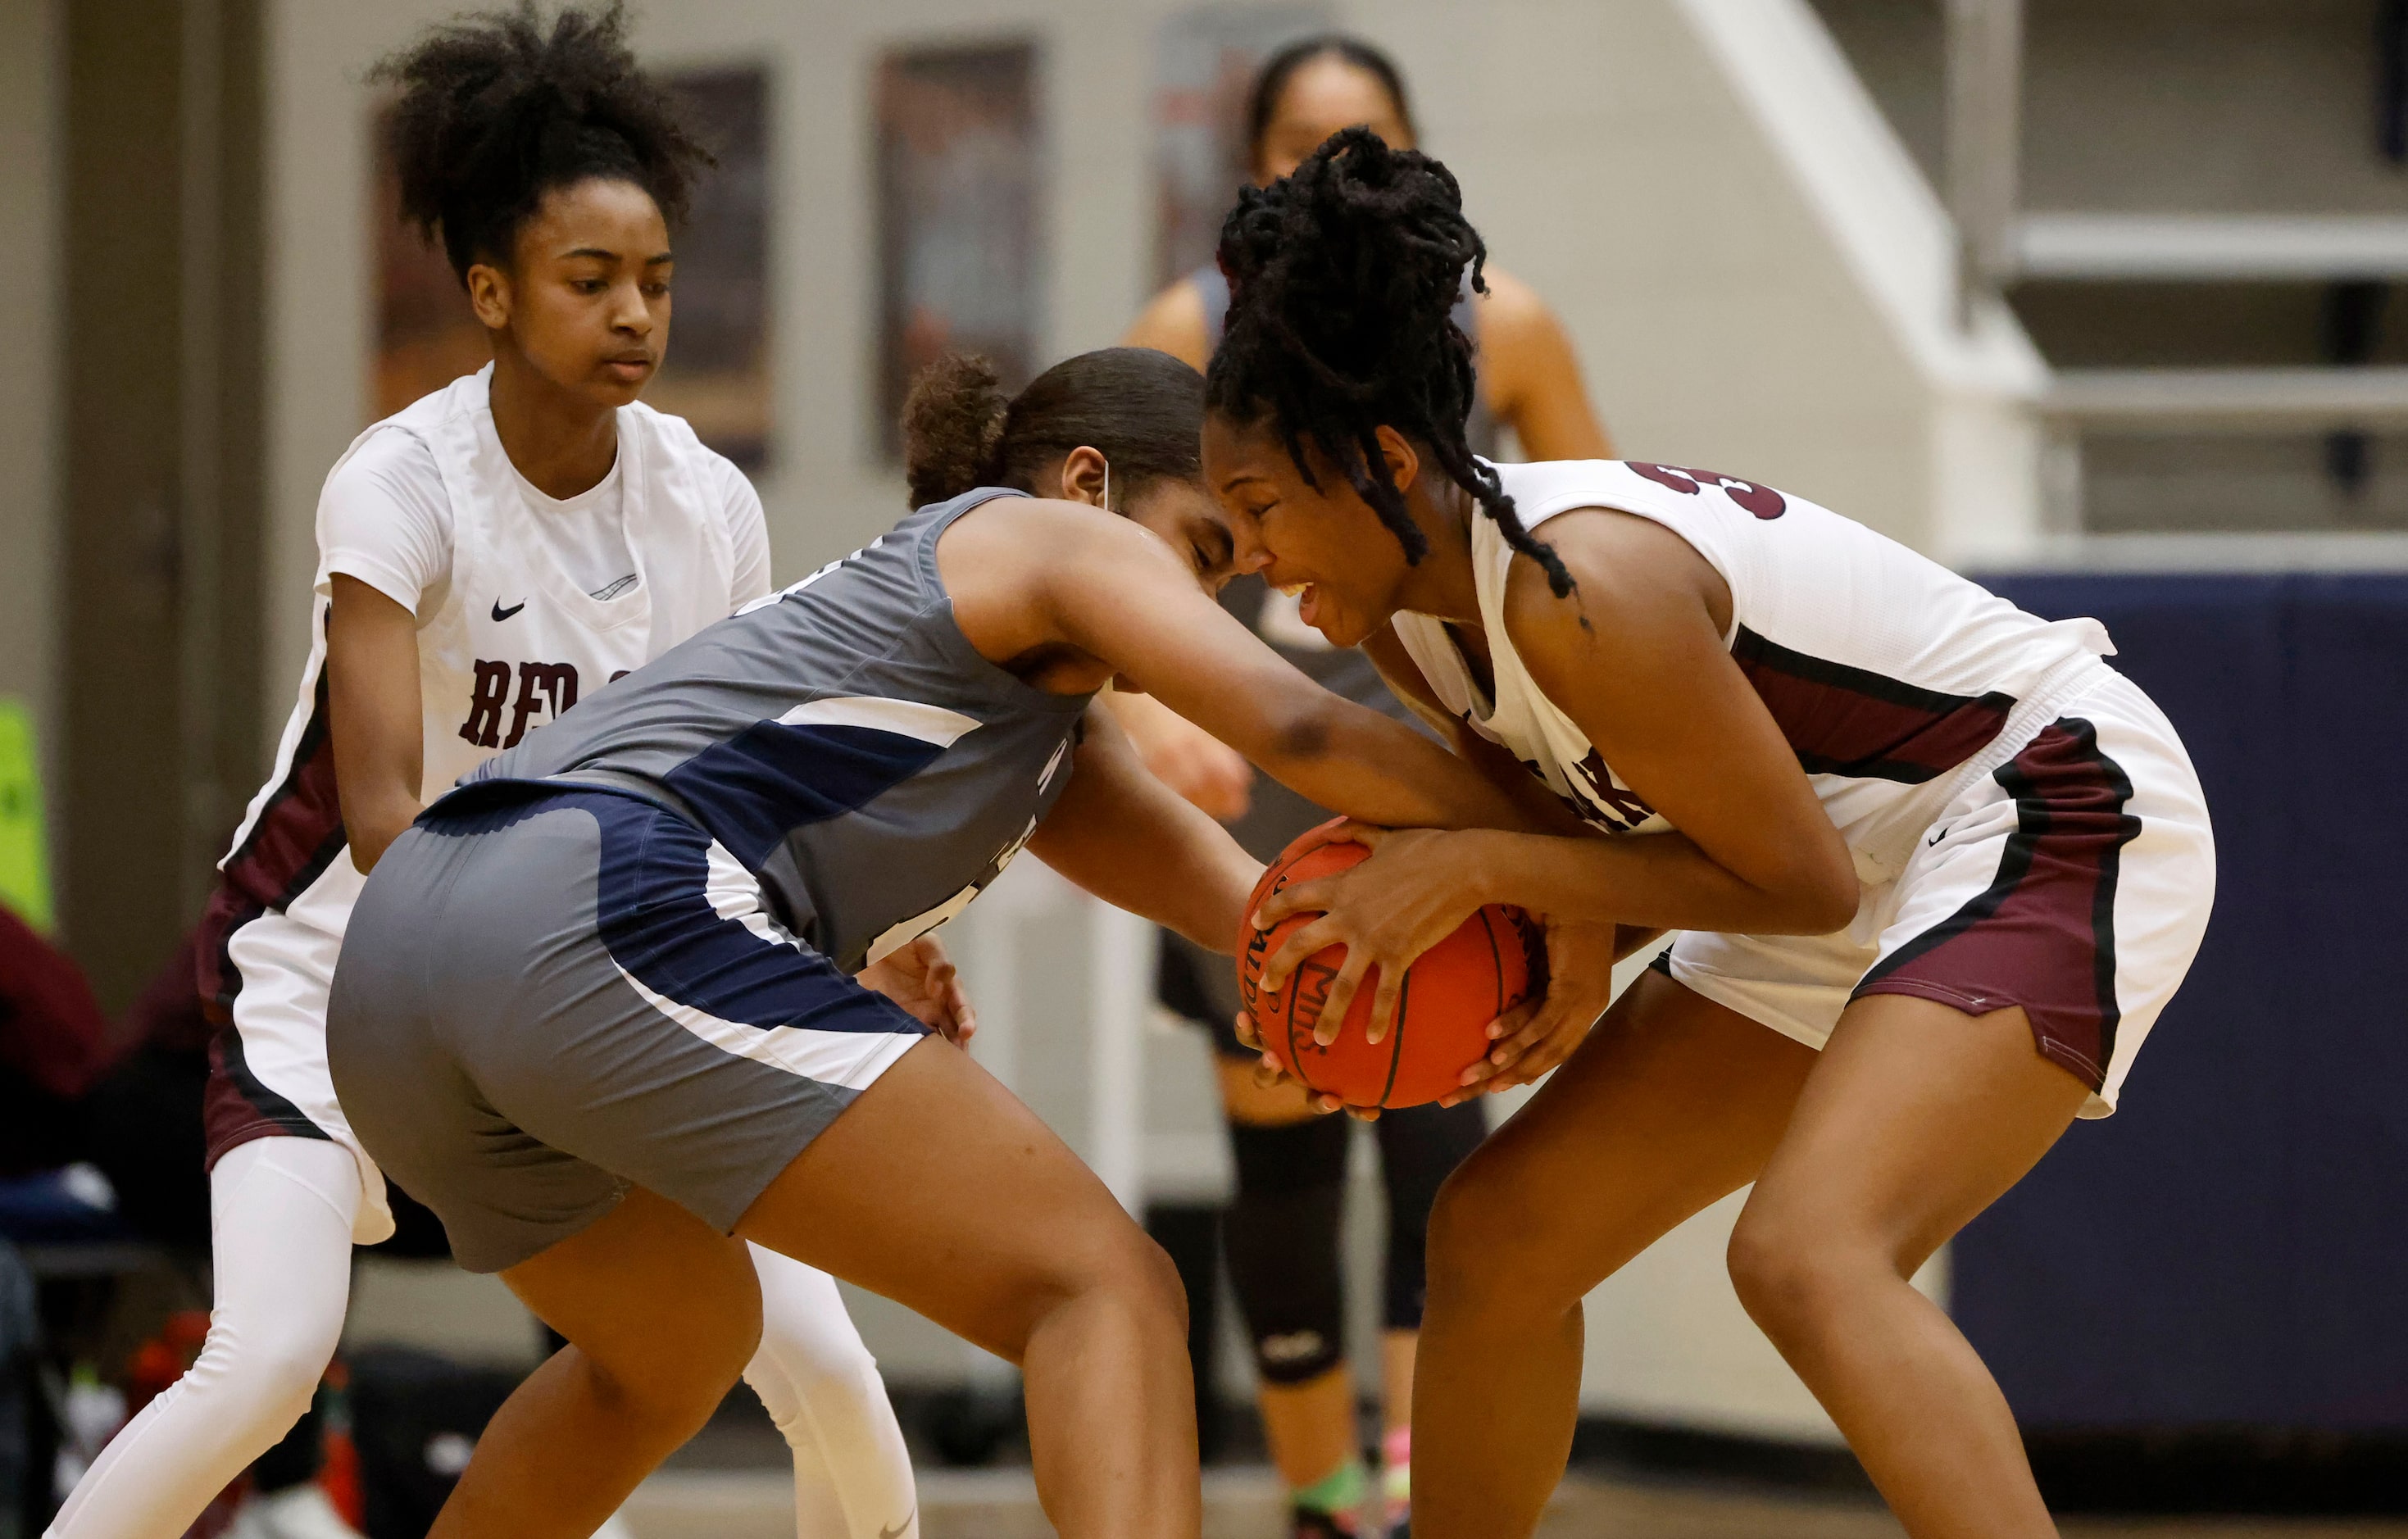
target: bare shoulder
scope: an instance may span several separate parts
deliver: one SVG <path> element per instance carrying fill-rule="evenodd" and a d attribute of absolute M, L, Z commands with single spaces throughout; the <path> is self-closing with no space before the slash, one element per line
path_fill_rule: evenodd
<path fill-rule="evenodd" d="M 1201 371 L 1210 361 L 1211 347 L 1202 295 L 1193 279 L 1182 277 L 1156 294 L 1132 322 L 1121 339 L 1124 346 L 1150 348 L 1171 354 Z"/>
<path fill-rule="evenodd" d="M 1034 568 L 1062 571 L 1098 562 L 1120 566 L 1133 561 L 1178 565 L 1177 557 L 1157 539 L 1129 519 L 1082 503 L 1029 497 L 996 497 L 965 513 L 939 538 L 940 552 L 948 562 L 964 558 L 992 569 Z"/>
<path fill-rule="evenodd" d="M 1644 663 L 1643 652 L 1673 635 L 1719 634 L 1727 624 L 1731 602 L 1727 583 L 1696 548 L 1663 524 L 1636 514 L 1601 506 L 1570 509 L 1550 519 L 1534 534 L 1555 552 L 1573 581 L 1570 593 L 1558 596 L 1540 563 L 1517 552 L 1509 570 L 1503 610 L 1509 635 L 1535 672 L 1544 672 L 1546 658 L 1586 657 L 1600 649 L 1639 648 L 1624 661 Z"/>

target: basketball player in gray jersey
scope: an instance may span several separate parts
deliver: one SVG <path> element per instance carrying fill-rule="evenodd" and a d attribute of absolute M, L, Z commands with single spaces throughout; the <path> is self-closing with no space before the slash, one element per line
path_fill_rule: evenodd
<path fill-rule="evenodd" d="M 760 1320 L 747 1239 L 886 1294 L 1023 1367 L 1039 1497 L 1065 1536 L 1195 1536 L 1201 1515 L 1182 1304 L 1174 1273 L 1090 1171 L 968 1057 L 925 1037 L 965 1033 L 968 1008 L 925 932 L 959 910 L 1024 847 L 1086 889 L 1218 949 L 1234 944 L 1257 862 L 1147 773 L 1092 696 L 1108 679 L 1152 691 L 1314 802 L 1386 825 L 1512 824 L 1512 804 L 1461 762 L 1389 719 L 1320 691 L 1212 602 L 1220 583 L 1262 563 L 1200 486 L 1201 379 L 1185 363 L 1140 349 L 1075 357 L 974 422 L 956 411 L 908 420 L 913 489 L 929 504 L 869 547 L 680 645 L 485 765 L 391 846 L 360 897 L 334 988 L 328 1032 L 334 1079 L 365 1145 L 442 1218 L 463 1264 L 495 1273 L 569 1341 L 496 1415 L 433 1535 L 584 1535 L 707 1417 L 750 1357 Z"/>

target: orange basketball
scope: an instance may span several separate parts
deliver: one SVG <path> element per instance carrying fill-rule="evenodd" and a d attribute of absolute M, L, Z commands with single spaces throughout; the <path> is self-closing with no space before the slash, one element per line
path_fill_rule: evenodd
<path fill-rule="evenodd" d="M 1257 989 L 1263 962 L 1313 916 L 1297 913 L 1267 932 L 1254 929 L 1252 916 L 1267 897 L 1291 884 L 1339 873 L 1369 857 L 1365 846 L 1331 839 L 1342 819 L 1307 832 L 1267 869 L 1251 898 L 1237 956 L 1241 995 L 1266 1047 L 1286 1071 L 1312 1090 L 1361 1106 L 1404 1107 L 1434 1101 L 1460 1088 L 1460 1076 L 1490 1049 L 1485 1027 L 1515 1005 L 1544 989 L 1544 950 L 1540 929 L 1524 911 L 1508 905 L 1487 905 L 1414 962 L 1408 971 L 1392 1032 L 1376 1046 L 1366 1041 L 1378 970 L 1367 972 L 1336 1040 L 1324 1047 L 1313 1036 L 1328 990 L 1344 960 L 1345 948 L 1330 946 L 1301 963 L 1274 996 Z"/>

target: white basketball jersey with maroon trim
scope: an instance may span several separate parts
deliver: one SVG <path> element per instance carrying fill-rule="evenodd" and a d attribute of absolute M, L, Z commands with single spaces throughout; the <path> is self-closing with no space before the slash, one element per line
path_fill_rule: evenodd
<path fill-rule="evenodd" d="M 638 581 L 609 601 L 587 594 L 532 534 L 490 412 L 487 371 L 460 379 L 369 429 L 351 444 L 336 471 L 378 433 L 415 435 L 431 449 L 452 515 L 449 582 L 423 596 L 418 633 L 423 731 L 421 798 L 431 801 L 469 770 L 590 694 L 726 615 L 751 594 L 734 592 L 737 564 L 710 466 L 714 457 L 684 421 L 633 404 L 617 413 L 624 540 Z M 336 788 L 324 674 L 330 583 L 321 583 L 313 618 L 313 647 L 275 764 L 221 866 L 222 879 L 203 923 L 199 969 L 204 1002 L 221 1021 L 205 1107 L 211 1160 L 247 1138 L 278 1133 L 335 1139 L 359 1155 L 366 1190 L 358 1238 L 370 1243 L 391 1230 L 381 1184 L 336 1103 L 324 1065 L 323 1008 L 344 931 L 364 880 L 349 855 Z"/>
<path fill-rule="evenodd" d="M 1953 786 L 2040 729 L 2051 703 L 2095 676 L 2113 645 L 2095 620 L 2046 622 L 1872 530 L 1806 500 L 1713 472 L 1633 462 L 1584 461 L 1497 466 L 1525 524 L 1542 533 L 1547 520 L 1576 508 L 1611 508 L 1648 518 L 1679 534 L 1716 569 L 1731 591 L 1730 650 L 1780 726 L 1869 882 L 1894 877 Z M 1670 826 L 1616 777 L 1570 717 L 1538 689 L 1511 643 L 1501 610 L 1513 552 L 1492 520 L 1472 520 L 1474 579 L 1494 667 L 1494 700 L 1485 697 L 1440 620 L 1399 613 L 1394 627 L 1443 704 L 1483 735 L 1509 749 L 1589 824 L 1610 832 L 1656 831 Z"/>

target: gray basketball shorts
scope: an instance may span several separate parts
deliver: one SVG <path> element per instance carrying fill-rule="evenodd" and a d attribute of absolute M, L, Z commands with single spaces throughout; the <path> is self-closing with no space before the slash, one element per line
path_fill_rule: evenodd
<path fill-rule="evenodd" d="M 485 1273 L 514 1266 L 593 1223 L 640 1184 L 727 1233 L 772 1179 L 926 1031 L 898 1005 L 861 986 L 778 925 L 753 876 L 694 822 L 635 796 L 609 791 L 481 788 L 436 805 L 381 857 L 353 912 L 328 1002 L 328 1050 L 335 1090 L 363 1144 L 394 1181 L 440 1217 L 461 1265 Z"/>

